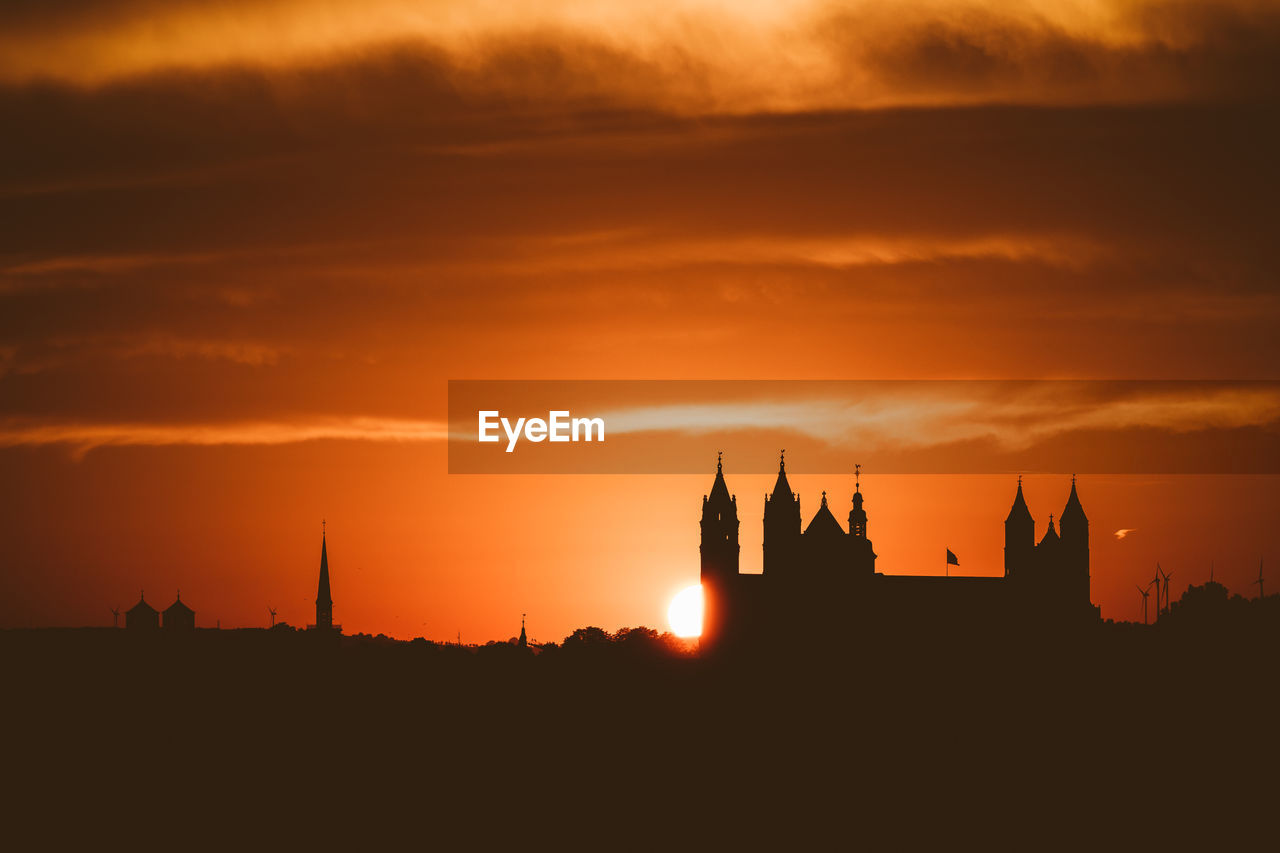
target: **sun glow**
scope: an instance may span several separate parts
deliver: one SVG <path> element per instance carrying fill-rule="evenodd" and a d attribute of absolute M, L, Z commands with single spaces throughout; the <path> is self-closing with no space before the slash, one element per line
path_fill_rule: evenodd
<path fill-rule="evenodd" d="M 701 585 L 694 585 L 681 590 L 672 600 L 667 614 L 672 632 L 681 637 L 696 637 L 701 634 L 703 617 L 703 597 Z"/>

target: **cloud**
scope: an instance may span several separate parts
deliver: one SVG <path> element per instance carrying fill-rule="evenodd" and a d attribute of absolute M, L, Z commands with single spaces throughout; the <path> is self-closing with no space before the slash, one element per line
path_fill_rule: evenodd
<path fill-rule="evenodd" d="M 1262 376 L 1280 351 L 1273 216 L 1280 128 L 1273 105 L 1253 102 L 1271 77 L 1237 88 L 1229 75 L 1195 74 L 1195 86 L 1131 87 L 1105 56 L 1132 55 L 1132 70 L 1210 53 L 1246 57 L 1270 37 L 1265 9 L 1207 10 L 1205 27 L 1183 6 L 1146 21 L 1131 5 L 1103 5 L 1098 13 L 911 4 L 893 21 L 863 4 L 677 4 L 665 15 L 646 7 L 561 6 L 429 16 L 418 6 L 253 4 L 234 16 L 205 3 L 4 4 L 0 38 L 24 43 L 0 78 L 0 114 L 21 132 L 0 139 L 0 416 L 76 418 L 106 423 L 192 418 L 279 419 L 304 411 L 403 413 L 401 400 L 438 399 L 446 378 L 521 375 L 805 377 Z M 1065 38 L 1103 71 L 1046 76 L 1039 59 Z M 1251 25 L 1236 38 L 1230 16 Z M 958 57 L 978 51 L 970 72 Z"/>
<path fill-rule="evenodd" d="M 438 55 L 444 80 L 465 98 L 600 100 L 686 113 L 820 110 L 962 100 L 1031 103 L 1109 103 L 1225 96 L 1274 96 L 1280 15 L 1266 2 L 1133 2 L 1004 4 L 992 0 L 946 3 L 917 0 L 892 5 L 832 0 L 726 4 L 712 0 L 587 4 L 565 1 L 533 4 L 477 3 L 428 6 L 408 0 L 333 0 L 321 4 L 291 0 L 236 4 L 234 12 L 202 0 L 162 4 L 133 0 L 97 6 L 20 3 L 0 14 L 0 81 L 56 80 L 86 87 L 163 71 L 253 67 L 270 71 L 331 63 L 406 48 Z"/>
<path fill-rule="evenodd" d="M 988 440 L 1005 450 L 1023 450 L 1066 433 L 1090 431 L 1104 434 L 1145 428 L 1174 433 L 1280 426 L 1280 388 L 1269 386 L 1237 388 L 1192 387 L 1164 390 L 1082 383 L 885 383 L 853 384 L 845 398 L 734 401 L 619 408 L 603 415 L 611 433 L 680 432 L 696 435 L 724 434 L 737 430 L 791 431 L 835 446 L 854 447 L 869 453 L 889 449 L 921 449 Z M 752 397 L 767 396 L 763 388 Z"/>
<path fill-rule="evenodd" d="M 73 448 L 78 459 L 95 448 L 110 446 L 172 446 L 275 445 L 324 440 L 414 442 L 442 441 L 447 437 L 445 425 L 439 422 L 367 417 L 320 417 L 286 422 L 240 422 L 191 424 L 139 423 L 41 423 L 11 419 L 0 422 L 0 447 L 67 445 Z"/>

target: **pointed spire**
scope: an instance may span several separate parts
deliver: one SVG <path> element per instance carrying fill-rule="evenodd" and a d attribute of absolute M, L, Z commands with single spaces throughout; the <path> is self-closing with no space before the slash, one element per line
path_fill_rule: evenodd
<path fill-rule="evenodd" d="M 1022 476 L 1019 474 L 1016 495 L 1009 514 L 1006 519 L 1006 524 L 1017 521 L 1034 523 L 1033 518 L 1026 503 L 1023 493 L 1022 486 Z"/>
<path fill-rule="evenodd" d="M 707 500 L 711 502 L 720 502 L 731 503 L 732 499 L 730 495 L 723 475 L 722 452 L 718 452 L 717 459 L 717 471 L 713 486 Z"/>
<path fill-rule="evenodd" d="M 1072 485 L 1068 500 L 1063 512 L 1060 517 L 1060 521 L 1070 524 L 1074 524 L 1077 520 L 1087 523 L 1086 517 L 1076 489 L 1076 477 L 1073 473 L 1072 480 Z"/>
<path fill-rule="evenodd" d="M 792 499 L 793 494 L 785 473 L 785 448 L 780 455 L 780 463 L 778 475 L 770 500 L 788 500 Z"/>
<path fill-rule="evenodd" d="M 827 507 L 827 492 L 824 490 L 822 493 L 821 507 Z"/>
<path fill-rule="evenodd" d="M 322 550 L 316 602 L 316 623 L 317 627 L 326 629 L 332 627 L 332 604 L 329 569 L 327 558 L 327 539 L 324 521 L 322 519 Z"/>

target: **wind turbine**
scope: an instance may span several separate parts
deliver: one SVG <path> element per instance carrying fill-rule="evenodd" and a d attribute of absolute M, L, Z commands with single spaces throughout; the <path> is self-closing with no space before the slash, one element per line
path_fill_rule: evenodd
<path fill-rule="evenodd" d="M 1148 625 L 1148 608 L 1149 586 L 1145 589 L 1140 586 L 1136 586 L 1142 597 L 1143 624 Z"/>
<path fill-rule="evenodd" d="M 1260 557 L 1259 574 L 1258 578 L 1254 583 L 1259 586 L 1259 598 L 1265 598 L 1263 568 L 1263 559 Z"/>
<path fill-rule="evenodd" d="M 269 607 L 268 608 L 271 620 L 271 627 L 274 628 L 276 616 L 277 612 L 275 608 Z"/>
<path fill-rule="evenodd" d="M 118 624 L 119 608 L 117 607 L 110 608 L 113 615 L 113 628 L 118 628 Z"/>
<path fill-rule="evenodd" d="M 1172 573 L 1164 573 L 1160 572 L 1163 576 L 1163 586 L 1164 608 L 1162 612 L 1167 612 L 1170 606 L 1169 591 L 1169 581 L 1172 576 Z M 1158 611 L 1160 610 L 1159 605 L 1159 593 L 1158 596 Z"/>
<path fill-rule="evenodd" d="M 1163 572 L 1158 561 L 1153 578 L 1148 585 L 1148 590 L 1154 583 L 1157 595 L 1157 621 L 1159 620 L 1161 609 L 1161 587 L 1160 576 Z"/>

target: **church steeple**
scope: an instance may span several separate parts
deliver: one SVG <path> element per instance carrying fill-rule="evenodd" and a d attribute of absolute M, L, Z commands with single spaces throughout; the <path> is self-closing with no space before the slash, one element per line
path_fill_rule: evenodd
<path fill-rule="evenodd" d="M 739 574 L 739 522 L 735 497 L 729 491 L 723 475 L 723 453 L 717 456 L 717 473 L 710 492 L 704 496 L 701 521 L 700 568 L 700 580 L 703 591 L 704 608 L 703 631 L 700 641 L 709 648 L 715 645 L 727 631 L 725 619 L 729 611 L 729 602 Z"/>
<path fill-rule="evenodd" d="M 333 625 L 332 616 L 332 602 L 330 586 L 330 578 L 327 557 L 327 546 L 326 523 L 322 520 L 322 547 L 316 605 L 316 628 L 324 630 L 332 629 Z"/>
<path fill-rule="evenodd" d="M 525 625 L 526 614 L 522 614 L 522 623 L 521 630 L 517 644 L 519 648 L 527 648 L 528 643 Z"/>
<path fill-rule="evenodd" d="M 849 515 L 849 532 L 852 536 L 865 539 L 867 535 L 867 515 L 863 507 L 863 497 L 860 491 L 860 464 L 855 464 L 855 493 L 852 499 L 853 507 Z"/>
<path fill-rule="evenodd" d="M 763 570 L 765 574 L 785 573 L 797 560 L 802 522 L 798 495 L 793 493 L 785 474 L 785 449 L 780 452 L 779 472 L 772 493 L 765 496 L 764 515 Z"/>
<path fill-rule="evenodd" d="M 1034 522 L 1024 497 L 1022 486 L 1022 478 L 1020 474 L 1017 483 L 1017 491 L 1010 511 L 1006 519 L 1006 525 L 1016 521 L 1019 522 L 1025 521 Z"/>
<path fill-rule="evenodd" d="M 793 498 L 793 493 L 786 476 L 785 467 L 785 449 L 780 452 L 780 461 L 778 474 L 770 500 L 785 499 Z"/>
<path fill-rule="evenodd" d="M 735 497 L 729 492 L 723 473 L 722 451 L 717 457 L 717 472 L 710 493 L 704 497 L 701 525 L 702 576 L 705 584 L 708 573 L 723 576 L 738 574 L 739 556 L 738 534 L 739 524 Z"/>
<path fill-rule="evenodd" d="M 1005 538 L 1004 557 L 1006 577 L 1014 576 L 1029 568 L 1034 561 L 1035 541 L 1034 537 L 1035 523 L 1024 498 L 1022 486 L 1022 477 L 1019 475 L 1016 495 L 1009 513 L 1005 521 Z"/>
<path fill-rule="evenodd" d="M 1076 478 L 1073 474 L 1071 489 L 1067 503 L 1059 519 L 1059 524 L 1063 541 L 1069 543 L 1074 547 L 1088 548 L 1088 521 L 1079 498 L 1076 488 Z"/>

